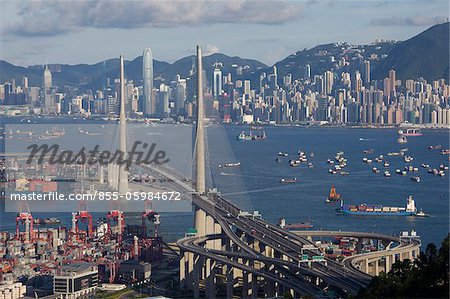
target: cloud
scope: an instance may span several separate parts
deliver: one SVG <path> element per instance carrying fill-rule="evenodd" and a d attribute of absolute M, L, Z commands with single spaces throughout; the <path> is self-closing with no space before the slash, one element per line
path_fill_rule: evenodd
<path fill-rule="evenodd" d="M 446 16 L 437 16 L 433 17 L 423 16 L 413 16 L 411 17 L 396 17 L 376 19 L 373 20 L 369 23 L 373 26 L 430 26 L 435 24 L 440 23 L 446 22 L 447 18 Z"/>
<path fill-rule="evenodd" d="M 219 51 L 220 51 L 218 46 L 210 44 L 208 44 L 202 48 L 204 57 L 205 56 L 208 56 L 213 54 L 215 53 L 219 53 Z"/>
<path fill-rule="evenodd" d="M 198 0 L 194 1 L 180 0 L 84 0 L 78 1 L 56 0 L 36 0 L 20 2 L 17 13 L 17 21 L 4 27 L 3 33 L 24 36 L 52 36 L 81 30 L 85 28 L 119 28 L 123 29 L 153 27 L 159 28 L 185 26 L 198 26 L 216 24 L 260 24 L 273 25 L 287 23 L 302 17 L 303 7 L 299 2 L 284 0 L 265 1 L 247 0 Z"/>

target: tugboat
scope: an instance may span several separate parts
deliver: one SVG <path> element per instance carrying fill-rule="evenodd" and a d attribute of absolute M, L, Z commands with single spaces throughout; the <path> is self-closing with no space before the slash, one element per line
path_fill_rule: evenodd
<path fill-rule="evenodd" d="M 334 185 L 332 185 L 330 189 L 330 191 L 328 197 L 326 201 L 327 203 L 339 201 L 341 199 L 341 195 L 337 193 Z"/>

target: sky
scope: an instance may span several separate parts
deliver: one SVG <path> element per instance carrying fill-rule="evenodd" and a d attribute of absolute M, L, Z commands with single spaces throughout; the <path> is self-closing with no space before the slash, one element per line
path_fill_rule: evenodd
<path fill-rule="evenodd" d="M 77 64 L 82 63 L 92 64 L 123 54 L 128 61 L 142 55 L 144 47 L 152 48 L 154 59 L 171 62 L 195 53 L 195 45 L 202 44 L 204 55 L 220 52 L 232 56 L 255 59 L 270 65 L 299 50 L 321 44 L 344 41 L 355 44 L 369 44 L 377 38 L 405 40 L 440 22 L 447 20 L 449 13 L 449 2 L 445 0 L 307 0 L 303 1 L 287 0 L 193 0 L 75 0 L 0 0 L 0 59 L 21 66 L 49 63 Z"/>

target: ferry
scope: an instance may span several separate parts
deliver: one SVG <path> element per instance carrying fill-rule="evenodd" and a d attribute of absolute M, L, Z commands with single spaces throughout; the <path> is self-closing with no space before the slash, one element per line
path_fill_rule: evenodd
<path fill-rule="evenodd" d="M 249 132 L 250 133 L 247 133 L 244 131 L 241 132 L 237 137 L 238 140 L 245 141 L 250 141 L 263 140 L 267 137 L 265 132 L 262 128 L 258 128 L 252 127 Z M 256 134 L 253 132 L 258 130 L 261 133 L 256 133 Z"/>
<path fill-rule="evenodd" d="M 298 181 L 298 179 L 296 178 L 282 178 L 281 180 L 280 178 L 280 183 L 297 183 Z"/>
<path fill-rule="evenodd" d="M 341 201 L 341 206 L 335 210 L 342 214 L 356 215 L 385 216 L 415 216 L 417 213 L 417 209 L 415 205 L 415 202 L 411 195 L 407 199 L 406 207 L 391 207 L 380 205 L 369 205 L 365 204 L 355 205 L 348 205 Z"/>
<path fill-rule="evenodd" d="M 422 136 L 420 129 L 413 128 L 409 128 L 405 130 L 404 129 L 400 129 L 398 132 L 399 135 L 406 136 Z"/>

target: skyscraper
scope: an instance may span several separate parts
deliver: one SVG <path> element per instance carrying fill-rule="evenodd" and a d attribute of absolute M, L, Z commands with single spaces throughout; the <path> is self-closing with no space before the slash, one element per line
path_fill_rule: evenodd
<path fill-rule="evenodd" d="M 214 99 L 218 99 L 219 96 L 222 95 L 222 72 L 220 68 L 218 63 L 216 63 L 215 66 L 213 73 L 213 93 Z"/>
<path fill-rule="evenodd" d="M 43 79 L 43 83 L 44 91 L 49 91 L 52 85 L 52 76 L 51 72 L 48 68 L 48 65 L 46 65 L 44 70 Z"/>
<path fill-rule="evenodd" d="M 395 96 L 396 86 L 396 71 L 394 70 L 390 70 L 389 73 L 389 88 L 390 88 L 389 92 L 394 94 L 393 95 Z"/>
<path fill-rule="evenodd" d="M 325 79 L 324 86 L 324 93 L 327 94 L 331 94 L 333 86 L 333 76 L 334 76 L 333 72 L 329 71 L 326 71 L 324 74 L 324 81 Z"/>
<path fill-rule="evenodd" d="M 304 75 L 305 79 L 309 79 L 311 76 L 311 68 L 309 64 L 306 64 L 305 69 L 305 73 Z"/>
<path fill-rule="evenodd" d="M 152 52 L 150 48 L 145 48 L 143 54 L 143 99 L 144 103 L 143 108 L 143 112 L 148 115 L 151 115 L 155 113 L 155 102 L 153 96 L 153 61 Z"/>
<path fill-rule="evenodd" d="M 51 108 L 53 108 L 54 104 L 53 97 L 51 93 L 52 81 L 52 76 L 51 72 L 48 68 L 48 67 L 47 63 L 44 70 L 43 79 L 43 84 L 44 104 L 45 109 L 46 107 L 47 112 L 50 112 Z"/>
<path fill-rule="evenodd" d="M 364 61 L 364 82 L 366 86 L 369 86 L 371 80 L 370 75 L 370 61 L 366 61 L 368 60 Z"/>

